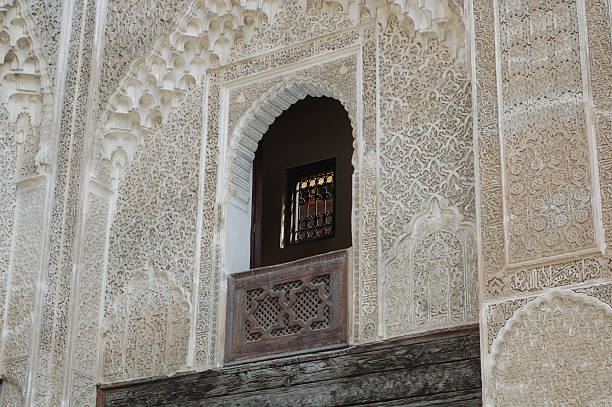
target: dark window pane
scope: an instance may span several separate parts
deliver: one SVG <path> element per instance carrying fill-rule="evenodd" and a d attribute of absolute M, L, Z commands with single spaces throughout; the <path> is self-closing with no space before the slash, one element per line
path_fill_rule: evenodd
<path fill-rule="evenodd" d="M 335 220 L 334 202 L 335 186 L 335 169 L 328 166 L 317 171 L 307 172 L 306 168 L 297 168 L 289 171 L 293 174 L 301 174 L 293 178 L 291 190 L 294 194 L 290 197 L 291 201 L 288 207 L 291 211 L 290 215 L 291 223 L 290 243 L 293 244 L 333 237 Z M 306 167 L 314 167 L 310 165 Z"/>

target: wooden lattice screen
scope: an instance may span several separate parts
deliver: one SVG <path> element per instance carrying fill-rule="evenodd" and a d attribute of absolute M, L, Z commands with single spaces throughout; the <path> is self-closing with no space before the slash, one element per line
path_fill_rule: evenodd
<path fill-rule="evenodd" d="M 339 347 L 347 344 L 347 274 L 349 253 L 347 249 L 279 265 L 260 268 L 230 276 L 228 284 L 228 303 L 225 359 L 226 363 L 257 359 L 316 349 Z"/>

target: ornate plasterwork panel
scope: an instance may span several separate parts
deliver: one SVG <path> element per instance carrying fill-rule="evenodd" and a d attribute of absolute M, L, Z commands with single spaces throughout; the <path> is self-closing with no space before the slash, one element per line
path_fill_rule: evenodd
<path fill-rule="evenodd" d="M 105 104 L 110 93 L 114 91 L 118 80 L 125 76 L 133 62 L 146 54 L 150 48 L 160 47 L 161 51 L 144 63 L 156 63 L 155 59 L 170 59 L 162 73 L 169 73 L 175 68 L 190 67 L 180 54 L 194 50 L 198 51 L 208 67 L 233 62 L 338 31 L 360 23 L 375 20 L 377 15 L 382 21 L 393 16 L 412 20 L 412 30 L 425 38 L 434 37 L 444 39 L 454 58 L 464 59 L 464 31 L 462 19 L 462 8 L 452 1 L 407 2 L 400 0 L 373 1 L 351 0 L 289 0 L 237 1 L 171 0 L 153 4 L 128 0 L 114 0 L 109 2 L 105 34 L 106 42 L 101 79 L 101 96 L 100 103 Z"/>
<path fill-rule="evenodd" d="M 108 198 L 90 193 L 86 203 L 86 211 L 87 215 L 84 221 L 85 236 L 83 243 L 83 256 L 81 260 L 81 273 L 78 284 L 79 290 L 76 296 L 78 303 L 75 321 L 77 321 L 72 328 L 75 336 L 74 353 L 71 388 L 71 405 L 80 406 L 90 406 L 95 404 L 95 386 L 97 382 L 96 368 L 98 357 L 98 334 L 100 330 L 100 311 L 103 298 L 103 264 L 105 256 L 105 248 L 107 233 L 109 205 Z"/>
<path fill-rule="evenodd" d="M 500 37 L 502 113 L 501 124 L 503 131 L 504 151 L 506 215 L 509 219 L 506 232 L 509 240 L 508 262 L 515 263 L 584 249 L 595 246 L 594 225 L 591 203 L 592 192 L 581 73 L 578 17 L 575 0 L 539 1 L 519 1 L 510 0 L 499 2 Z"/>
<path fill-rule="evenodd" d="M 607 234 L 605 180 L 607 172 L 605 138 L 598 133 L 597 109 L 588 100 L 606 85 L 592 80 L 605 75 L 610 49 L 609 12 L 594 4 L 570 1 L 508 1 L 490 2 L 473 0 L 473 57 L 475 140 L 479 194 L 479 264 L 483 297 L 481 330 L 488 346 L 482 350 L 486 368 L 483 373 L 490 405 L 547 405 L 545 400 L 555 404 L 602 405 L 601 394 L 592 375 L 575 372 L 599 359 L 597 346 L 606 346 L 585 339 L 586 347 L 578 351 L 566 348 L 564 341 L 574 343 L 565 331 L 575 324 L 586 330 L 591 326 L 563 305 L 546 306 L 546 311 L 526 311 L 538 296 L 553 287 L 562 287 L 604 299 L 612 272 L 609 258 L 598 253 L 603 246 L 601 240 L 598 181 L 601 186 L 603 230 Z M 503 335 L 510 335 L 520 347 L 508 350 L 503 363 L 488 354 Z M 530 320 L 508 328 L 516 316 L 531 314 Z M 599 338 L 600 333 L 591 331 L 584 336 Z M 555 324 L 561 331 L 551 334 L 551 324 Z M 597 73 L 589 75 L 587 60 Z M 599 156 L 595 155 L 595 140 L 599 149 Z M 588 48 L 593 44 L 596 57 Z"/>
<path fill-rule="evenodd" d="M 473 50 L 472 76 L 474 83 L 475 103 L 473 111 L 474 115 L 474 145 L 477 156 L 476 162 L 480 203 L 479 208 L 480 227 L 479 248 L 479 271 L 484 297 L 498 296 L 509 291 L 504 281 L 505 260 L 502 204 L 502 188 L 500 146 L 498 118 L 495 48 L 495 23 L 492 4 L 484 0 L 473 0 Z"/>
<path fill-rule="evenodd" d="M 107 382 L 129 378 L 150 377 L 162 374 L 169 374 L 186 367 L 189 330 L 190 308 L 188 297 L 180 287 L 175 284 L 164 270 L 160 270 L 157 265 L 150 263 L 144 271 L 130 281 L 124 292 L 114 298 L 114 302 L 107 305 L 106 331 L 104 335 L 103 366 L 103 380 Z"/>
<path fill-rule="evenodd" d="M 452 59 L 446 48 L 436 41 L 423 42 L 404 24 L 393 19 L 379 34 L 380 106 L 380 193 L 380 232 L 383 290 L 384 331 L 386 336 L 401 335 L 417 330 L 463 323 L 477 320 L 477 291 L 474 218 L 474 186 L 470 81 L 466 78 L 464 66 Z"/>
<path fill-rule="evenodd" d="M 612 360 L 612 308 L 594 297 L 567 291 L 552 291 L 523 306 L 508 321 L 493 343 L 491 353 L 490 376 L 485 399 L 486 405 L 505 406 L 557 405 L 577 405 L 584 406 L 607 405 L 612 398 L 612 371 L 610 367 Z"/>
<path fill-rule="evenodd" d="M 519 270 L 508 274 L 507 282 L 514 291 L 524 293 L 540 291 L 547 288 L 567 286 L 588 281 L 608 278 L 612 278 L 612 267 L 610 259 L 597 257 L 593 258 L 590 257 L 553 264 Z"/>
<path fill-rule="evenodd" d="M 609 277 L 610 267 L 598 266 L 607 262 L 594 256 L 588 260 L 593 266 L 583 267 L 581 261 L 563 259 L 573 253 L 595 253 L 597 244 L 595 229 L 597 214 L 592 205 L 593 196 L 592 159 L 589 149 L 588 111 L 584 107 L 580 38 L 577 6 L 574 1 L 544 2 L 499 2 L 499 72 L 496 68 L 494 33 L 495 15 L 493 5 L 477 1 L 473 2 L 475 59 L 474 68 L 476 107 L 474 111 L 476 122 L 475 141 L 478 151 L 477 165 L 480 193 L 480 265 L 485 298 L 498 298 Z M 498 102 L 502 112 L 498 117 Z M 530 32 L 529 26 L 538 28 Z M 504 137 L 498 136 L 501 128 Z M 540 267 L 540 262 L 550 263 Z"/>
<path fill-rule="evenodd" d="M 435 197 L 429 200 L 429 209 L 415 216 L 411 224 L 411 230 L 399 241 L 395 250 L 396 255 L 385 266 L 383 270 L 384 281 L 383 290 L 385 335 L 389 336 L 405 334 L 419 330 L 427 329 L 478 321 L 478 283 L 476 267 L 476 258 L 474 226 L 472 222 L 463 220 L 462 216 L 456 208 L 448 206 L 448 202 Z"/>
<path fill-rule="evenodd" d="M 322 2 L 297 0 L 299 1 L 280 1 L 273 12 L 260 15 L 261 21 L 249 37 L 248 32 L 249 26 L 245 25 L 246 37 L 235 36 L 235 44 L 229 55 L 228 62 L 238 61 L 246 58 L 300 43 L 304 41 L 349 28 L 360 22 L 366 22 L 372 20 L 366 7 L 362 6 L 365 10 L 358 21 L 354 15 L 358 6 L 354 4 L 343 7 L 332 1 Z M 287 22 L 300 20 L 300 24 L 294 24 L 292 30 L 287 30 Z M 252 14 L 246 21 L 254 20 L 251 24 L 255 23 L 256 15 Z"/>
<path fill-rule="evenodd" d="M 88 103 L 94 96 L 89 92 L 92 75 L 91 69 L 94 50 L 94 36 L 97 7 L 94 0 L 79 0 L 72 2 L 69 25 L 63 28 L 71 35 L 61 36 L 65 41 L 66 61 L 70 61 L 65 67 L 62 78 L 62 105 L 53 112 L 57 114 L 53 121 L 53 127 L 57 140 L 53 143 L 56 163 L 50 184 L 53 189 L 49 194 L 54 199 L 47 214 L 45 253 L 45 272 L 42 279 L 45 289 L 41 290 L 38 331 L 35 353 L 36 358 L 33 370 L 35 376 L 31 386 L 30 404 L 52 406 L 59 405 L 69 397 L 67 382 L 71 353 L 67 348 L 72 342 L 70 326 L 74 316 L 73 287 L 81 234 L 83 207 L 86 196 L 82 196 L 84 174 L 87 167 L 84 158 L 88 149 L 89 133 L 87 125 L 89 114 Z"/>
<path fill-rule="evenodd" d="M 103 379 L 108 381 L 166 374 L 186 364 L 190 327 L 191 292 L 193 287 L 196 256 L 199 171 L 200 161 L 199 156 L 202 134 L 202 87 L 191 90 L 185 95 L 167 122 L 155 129 L 129 166 L 118 191 L 117 208 L 110 232 L 105 309 L 106 328 L 104 354 Z M 150 295 L 147 283 L 158 284 L 158 290 Z M 146 356 L 138 350 L 142 344 L 153 354 Z M 139 303 L 141 297 L 146 298 L 146 306 L 140 309 L 144 304 Z M 141 316 L 145 322 L 139 322 Z"/>
<path fill-rule="evenodd" d="M 395 21 L 380 33 L 380 122 L 381 129 L 380 152 L 380 235 L 384 262 L 392 256 L 391 248 L 407 231 L 411 219 L 416 213 L 426 210 L 430 196 L 443 196 L 469 221 L 473 221 L 475 215 L 471 104 L 471 84 L 465 73 L 465 67 L 452 59 L 446 47 L 435 41 L 424 43 L 415 38 L 409 29 L 401 26 Z"/>
<path fill-rule="evenodd" d="M 6 358 L 26 355 L 30 350 L 34 309 L 36 296 L 36 284 L 40 268 L 40 251 L 42 236 L 42 220 L 44 208 L 44 189 L 38 188 L 30 191 L 19 191 L 17 195 L 17 209 L 14 251 L 8 285 L 7 318 L 5 324 L 4 354 Z"/>
<path fill-rule="evenodd" d="M 58 0 L 30 0 L 24 2 L 23 8 L 28 8 L 29 13 L 34 23 L 32 26 L 36 28 L 41 47 L 43 49 L 48 61 L 50 78 L 55 78 L 55 74 L 58 54 L 58 49 L 62 19 L 62 12 L 64 1 Z"/>
<path fill-rule="evenodd" d="M 5 317 L 3 335 L 3 345 L 2 366 L 3 376 L 19 384 L 20 396 L 26 398 L 25 377 L 33 339 L 36 332 L 34 328 L 37 303 L 37 283 L 40 279 L 41 261 L 40 254 L 43 236 L 42 232 L 45 207 L 46 187 L 34 186 L 34 187 L 18 189 L 16 195 L 16 204 L 14 236 L 15 241 L 11 250 L 11 260 L 7 283 Z M 17 387 L 13 386 L 11 392 L 16 391 Z"/>
<path fill-rule="evenodd" d="M 5 105 L 0 102 L 0 173 L 4 175 L 0 179 L 0 313 L 0 337 L 3 337 L 4 319 L 4 311 L 7 298 L 7 283 L 9 276 L 11 249 L 13 238 L 13 229 L 15 213 L 17 186 L 16 188 L 16 180 L 17 144 L 15 138 L 14 126 L 9 120 L 9 114 Z"/>

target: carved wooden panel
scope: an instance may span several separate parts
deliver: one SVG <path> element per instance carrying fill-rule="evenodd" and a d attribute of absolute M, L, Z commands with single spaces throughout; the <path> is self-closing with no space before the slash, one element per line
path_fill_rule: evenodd
<path fill-rule="evenodd" d="M 348 250 L 341 250 L 288 263 L 256 269 L 230 276 L 228 284 L 228 305 L 225 362 L 233 362 L 317 348 L 341 346 L 347 344 L 347 276 Z"/>

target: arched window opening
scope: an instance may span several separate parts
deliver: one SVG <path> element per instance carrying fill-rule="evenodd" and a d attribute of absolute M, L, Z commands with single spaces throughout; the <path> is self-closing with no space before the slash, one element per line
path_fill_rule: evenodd
<path fill-rule="evenodd" d="M 307 97 L 291 106 L 274 121 L 259 143 L 253 164 L 253 190 L 251 214 L 251 270 L 229 274 L 227 288 L 228 296 L 226 324 L 225 362 L 233 363 L 308 351 L 348 346 L 348 299 L 349 249 L 351 245 L 352 172 L 353 141 L 351 122 L 342 104 L 336 100 L 325 97 Z"/>
<path fill-rule="evenodd" d="M 351 243 L 352 163 L 353 143 L 351 124 L 347 113 L 341 103 L 331 98 L 309 96 L 293 105 L 276 119 L 262 139 L 255 154 L 253 169 L 253 197 L 251 239 L 251 268 L 278 264 L 350 247 Z"/>

